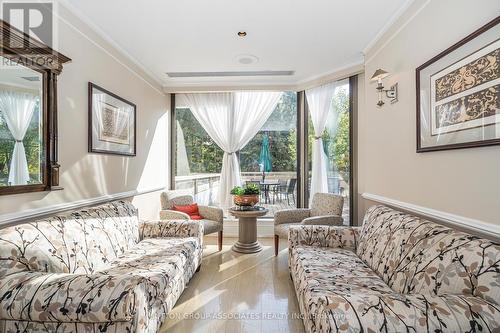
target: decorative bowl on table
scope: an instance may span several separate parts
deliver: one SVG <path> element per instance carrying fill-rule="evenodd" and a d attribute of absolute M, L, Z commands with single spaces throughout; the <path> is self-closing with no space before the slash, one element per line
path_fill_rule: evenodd
<path fill-rule="evenodd" d="M 234 204 L 238 206 L 255 206 L 259 201 L 259 195 L 257 194 L 255 195 L 234 195 Z"/>
<path fill-rule="evenodd" d="M 259 201 L 260 189 L 257 185 L 253 184 L 248 184 L 243 187 L 237 186 L 232 189 L 230 193 L 234 196 L 233 198 L 234 204 L 238 206 L 255 206 Z"/>

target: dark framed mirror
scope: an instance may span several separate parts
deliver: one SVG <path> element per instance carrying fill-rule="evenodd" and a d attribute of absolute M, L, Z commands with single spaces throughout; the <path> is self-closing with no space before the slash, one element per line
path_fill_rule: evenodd
<path fill-rule="evenodd" d="M 57 76 L 61 73 L 63 64 L 71 60 L 59 53 L 11 26 L 7 22 L 0 20 L 0 195 L 14 194 L 62 189 L 59 185 L 59 178 L 57 122 Z"/>

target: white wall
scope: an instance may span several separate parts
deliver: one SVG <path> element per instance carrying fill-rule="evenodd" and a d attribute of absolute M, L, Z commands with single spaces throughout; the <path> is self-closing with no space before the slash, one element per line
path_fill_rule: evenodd
<path fill-rule="evenodd" d="M 120 53 L 99 37 L 84 24 L 60 6 L 59 11 L 61 18 L 58 23 L 58 51 L 71 58 L 72 62 L 65 65 L 58 82 L 59 128 L 59 162 L 61 166 L 60 184 L 65 190 L 59 191 L 3 196 L 0 199 L 0 215 L 86 199 L 136 190 L 142 191 L 167 186 L 169 167 L 167 158 L 169 135 L 168 114 L 170 106 L 170 98 L 162 92 L 161 87 L 147 76 Z M 88 85 L 89 80 L 136 104 L 137 108 L 137 156 L 133 157 L 93 154 L 87 153 Z M 159 193 L 155 192 L 134 199 L 143 218 L 156 218 L 159 210 Z"/>
<path fill-rule="evenodd" d="M 369 78 L 377 68 L 383 68 L 393 75 L 385 82 L 387 87 L 397 81 L 399 85 L 399 102 L 392 105 L 388 103 L 381 109 L 376 108 L 377 97 L 374 83 L 365 82 L 365 107 L 360 109 L 359 122 L 359 193 L 365 192 L 493 224 L 500 225 L 500 146 L 416 154 L 416 100 L 415 68 L 482 26 L 500 14 L 500 0 L 436 0 L 430 1 L 416 0 L 409 9 L 383 37 L 366 54 L 365 75 Z M 360 210 L 364 211 L 372 202 L 360 202 Z"/>

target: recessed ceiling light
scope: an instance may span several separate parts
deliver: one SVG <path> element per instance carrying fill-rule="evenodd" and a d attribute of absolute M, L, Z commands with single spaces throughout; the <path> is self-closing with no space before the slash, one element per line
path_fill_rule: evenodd
<path fill-rule="evenodd" d="M 247 36 L 247 32 L 243 31 L 240 31 L 236 34 L 240 37 L 245 37 Z"/>
<path fill-rule="evenodd" d="M 254 64 L 258 62 L 259 60 L 259 58 L 254 55 L 248 54 L 242 54 L 236 56 L 236 60 L 241 64 L 246 65 Z"/>

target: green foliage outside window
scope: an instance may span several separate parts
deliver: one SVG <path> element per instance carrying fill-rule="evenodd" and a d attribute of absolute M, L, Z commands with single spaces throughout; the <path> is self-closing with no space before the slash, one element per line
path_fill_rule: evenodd
<path fill-rule="evenodd" d="M 183 132 L 187 156 L 190 169 L 190 172 L 194 174 L 199 173 L 219 173 L 222 165 L 223 152 L 209 136 L 193 115 L 188 109 L 176 109 L 176 120 L 178 121 Z"/>
<path fill-rule="evenodd" d="M 349 135 L 349 99 L 348 86 L 339 88 L 332 102 L 332 107 L 338 114 L 337 118 L 338 126 L 334 135 L 327 126 L 322 135 L 324 149 L 331 164 L 332 169 L 336 170 L 341 173 L 341 174 L 344 179 L 348 179 L 350 154 Z M 308 145 L 309 163 L 312 163 L 312 144 L 314 141 L 314 130 L 312 122 L 309 117 L 308 132 L 309 136 Z"/>
<path fill-rule="evenodd" d="M 263 137 L 267 134 L 269 138 L 273 172 L 290 171 L 296 171 L 297 159 L 297 148 L 296 141 L 297 135 L 296 124 L 297 110 L 296 105 L 297 101 L 295 92 L 285 92 L 282 99 L 268 121 L 256 135 L 239 153 L 241 172 L 260 172 L 259 159 Z M 189 166 L 191 174 L 202 173 L 219 173 L 222 165 L 223 152 L 213 141 L 188 109 L 177 109 L 176 117 L 183 132 Z M 348 175 L 349 169 L 349 103 L 348 86 L 338 90 L 333 101 L 333 107 L 338 111 L 338 127 L 334 137 L 327 129 L 323 134 L 324 147 L 333 166 L 344 176 Z M 309 154 L 311 154 L 311 146 L 313 141 L 314 133 L 311 122 L 309 122 Z M 276 124 L 287 124 L 283 128 L 279 128 Z"/>

